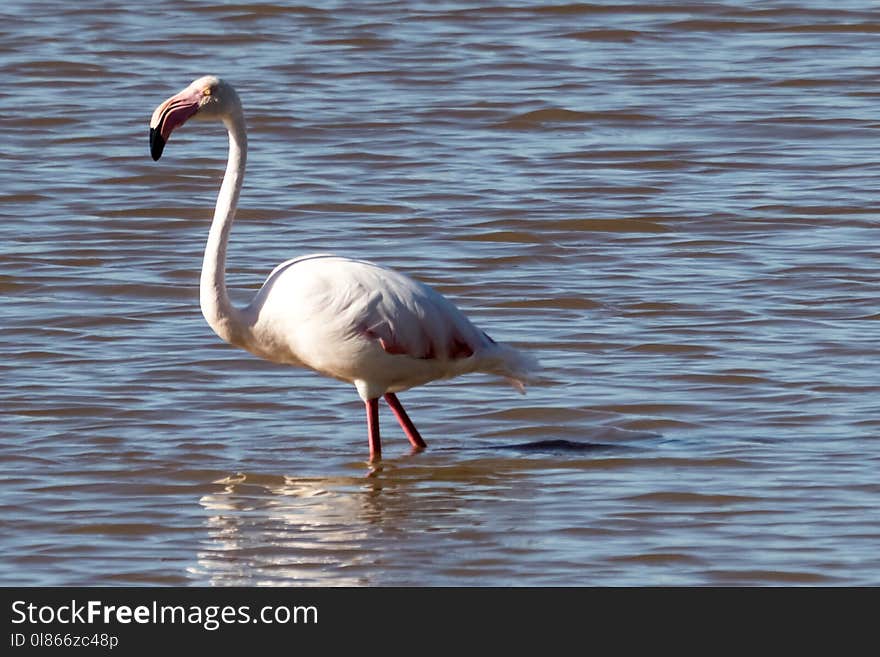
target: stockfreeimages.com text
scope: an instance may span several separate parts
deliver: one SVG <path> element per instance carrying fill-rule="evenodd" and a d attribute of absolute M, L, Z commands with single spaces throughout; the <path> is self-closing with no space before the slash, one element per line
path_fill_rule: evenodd
<path fill-rule="evenodd" d="M 318 611 L 316 606 L 264 606 L 254 611 L 249 605 L 232 606 L 210 605 L 164 605 L 154 601 L 148 605 L 109 605 L 97 600 L 91 600 L 81 603 L 72 599 L 69 604 L 53 605 L 37 605 L 21 600 L 12 602 L 13 624 L 92 624 L 96 623 L 113 624 L 187 624 L 200 625 L 211 632 L 226 624 L 262 623 L 267 624 L 318 624 Z"/>

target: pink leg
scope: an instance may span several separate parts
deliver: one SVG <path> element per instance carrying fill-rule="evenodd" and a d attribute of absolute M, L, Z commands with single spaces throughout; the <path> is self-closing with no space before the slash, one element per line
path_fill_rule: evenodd
<path fill-rule="evenodd" d="M 381 444 L 379 428 L 378 409 L 378 398 L 373 398 L 365 402 L 366 407 L 370 454 L 370 461 L 374 461 L 381 458 Z"/>
<path fill-rule="evenodd" d="M 413 447 L 422 449 L 427 446 L 413 423 L 405 411 L 402 405 L 394 393 L 386 393 L 384 397 L 389 406 L 395 415 L 399 423 Z"/>

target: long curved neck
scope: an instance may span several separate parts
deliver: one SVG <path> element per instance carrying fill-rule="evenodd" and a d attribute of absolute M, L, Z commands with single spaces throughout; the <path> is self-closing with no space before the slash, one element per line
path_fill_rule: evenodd
<path fill-rule="evenodd" d="M 247 330 L 240 312 L 234 308 L 228 296 L 225 280 L 225 268 L 228 239 L 234 219 L 245 171 L 247 151 L 247 139 L 243 113 L 239 109 L 223 119 L 229 133 L 229 152 L 226 170 L 217 199 L 214 215 L 205 250 L 200 282 L 200 304 L 205 319 L 218 336 L 230 343 L 240 345 L 244 342 Z"/>

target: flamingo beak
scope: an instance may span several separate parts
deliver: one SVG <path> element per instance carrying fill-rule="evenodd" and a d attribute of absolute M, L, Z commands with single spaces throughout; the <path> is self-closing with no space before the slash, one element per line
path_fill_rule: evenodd
<path fill-rule="evenodd" d="M 199 91 L 187 88 L 159 105 L 153 113 L 150 123 L 150 153 L 155 162 L 161 157 L 165 145 L 173 130 L 180 126 L 199 111 L 202 103 L 202 95 Z"/>

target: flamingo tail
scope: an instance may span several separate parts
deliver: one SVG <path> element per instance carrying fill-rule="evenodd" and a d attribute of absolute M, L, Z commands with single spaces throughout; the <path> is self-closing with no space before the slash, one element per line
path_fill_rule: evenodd
<path fill-rule="evenodd" d="M 489 373 L 505 377 L 515 389 L 525 395 L 525 385 L 535 381 L 541 368 L 540 364 L 537 358 L 531 354 L 502 343 L 495 343 L 489 351 L 483 357 L 480 370 Z"/>

